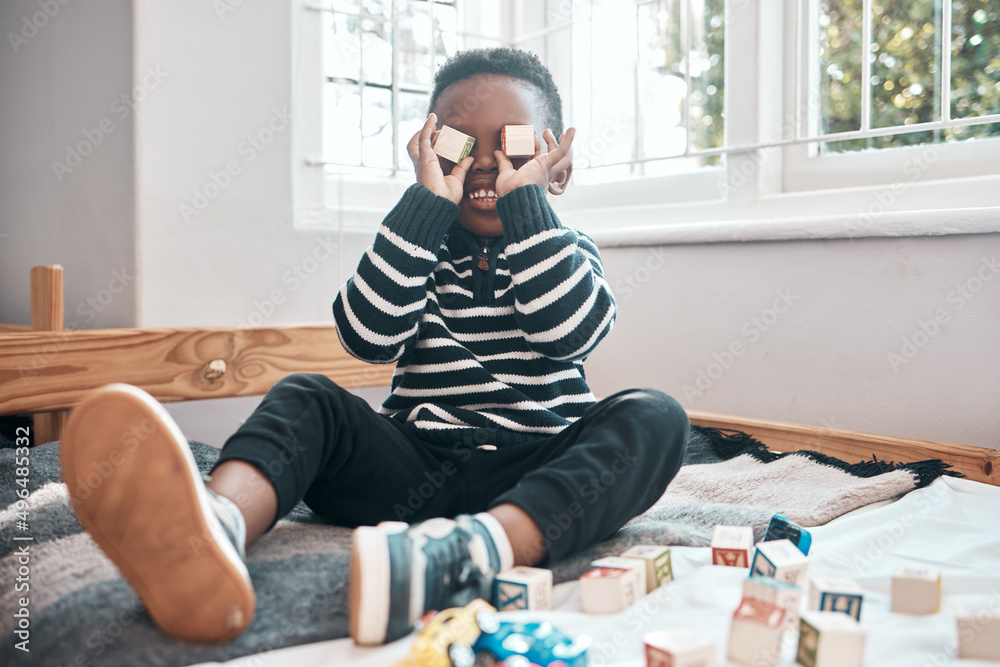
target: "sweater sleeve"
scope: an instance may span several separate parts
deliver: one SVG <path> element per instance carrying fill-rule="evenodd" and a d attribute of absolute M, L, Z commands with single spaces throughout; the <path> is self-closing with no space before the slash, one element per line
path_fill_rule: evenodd
<path fill-rule="evenodd" d="M 437 252 L 450 225 L 456 218 L 458 207 L 446 198 L 438 197 L 421 185 L 416 184 L 407 189 L 399 202 L 384 219 L 373 244 L 364 254 L 355 273 L 341 288 L 333 304 L 333 314 L 341 343 L 350 354 L 369 363 L 393 363 L 403 356 L 417 338 L 421 318 L 427 302 L 427 283 L 437 263 Z"/>
<path fill-rule="evenodd" d="M 503 225 L 508 265 L 510 269 L 515 299 L 515 316 L 532 350 L 552 359 L 578 361 L 584 360 L 613 326 L 616 310 L 614 297 L 603 275 L 603 268 L 596 245 L 584 234 L 562 226 L 546 200 L 544 192 L 539 186 L 529 185 L 517 188 L 498 200 L 497 206 Z"/>

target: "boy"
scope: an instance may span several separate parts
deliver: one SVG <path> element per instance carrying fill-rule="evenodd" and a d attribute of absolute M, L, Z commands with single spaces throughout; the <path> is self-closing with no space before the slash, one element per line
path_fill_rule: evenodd
<path fill-rule="evenodd" d="M 83 525 L 122 571 L 159 627 L 172 636 L 200 642 L 238 637 L 253 618 L 254 595 L 243 561 L 245 550 L 300 500 L 331 522 L 354 526 L 349 594 L 350 633 L 359 644 L 379 644 L 405 635 L 425 611 L 464 604 L 476 597 L 490 598 L 493 575 L 509 567 L 557 560 L 608 537 L 658 499 L 680 466 L 690 425 L 677 402 L 656 390 L 630 390 L 597 402 L 586 384 L 581 363 L 612 326 L 615 306 L 595 246 L 587 237 L 561 226 L 544 196 L 564 192 L 571 175 L 572 129 L 562 133 L 561 103 L 550 74 L 533 55 L 504 48 L 460 52 L 437 73 L 427 122 L 408 144 L 417 179 L 387 216 L 375 240 L 334 302 L 334 317 L 345 349 L 372 363 L 397 363 L 391 393 L 379 412 L 323 376 L 299 374 L 280 380 L 225 446 L 207 484 L 202 484 L 184 437 L 157 403 L 136 388 L 116 385 L 97 391 L 75 410 L 66 429 L 63 468 L 67 482 L 86 472 L 139 423 L 147 441 L 126 451 L 114 474 L 94 494 L 72 500 Z M 509 124 L 543 127 L 534 157 L 509 159 L 499 150 L 501 128 Z M 444 123 L 476 138 L 472 153 L 456 165 L 433 154 L 437 132 Z M 419 507 L 406 504 L 412 491 L 435 487 Z"/>

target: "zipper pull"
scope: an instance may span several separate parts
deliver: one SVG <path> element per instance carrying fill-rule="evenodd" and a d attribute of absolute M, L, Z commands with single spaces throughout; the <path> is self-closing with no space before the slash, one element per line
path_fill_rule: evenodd
<path fill-rule="evenodd" d="M 478 268 L 484 271 L 490 270 L 489 269 L 488 252 L 489 248 L 487 246 L 483 246 L 478 257 Z"/>

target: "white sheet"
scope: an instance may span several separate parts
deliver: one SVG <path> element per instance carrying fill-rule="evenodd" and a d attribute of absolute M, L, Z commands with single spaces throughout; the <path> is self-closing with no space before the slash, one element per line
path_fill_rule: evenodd
<path fill-rule="evenodd" d="M 975 602 L 988 603 L 995 614 L 1000 614 L 1000 488 L 959 479 L 943 478 L 894 502 L 868 506 L 813 529 L 810 574 L 852 578 L 865 589 L 861 621 L 867 632 L 866 665 L 885 667 L 929 667 L 991 665 L 999 664 L 957 659 L 955 608 L 958 603 Z M 717 665 L 729 665 L 725 658 L 730 618 L 740 599 L 745 569 L 711 566 L 710 548 L 674 547 L 671 552 L 676 581 L 650 594 L 620 614 L 594 616 L 579 612 L 578 584 L 570 582 L 556 586 L 554 612 L 505 612 L 505 618 L 549 619 L 567 634 L 588 633 L 594 639 L 589 662 L 590 666 L 643 667 L 641 636 L 649 630 L 687 626 L 715 640 Z M 202 666 L 225 664 L 229 667 L 330 666 L 386 667 L 404 656 L 412 640 L 410 636 L 378 649 L 359 649 L 348 638 L 277 650 L 224 663 L 206 663 Z M 942 569 L 942 611 L 926 617 L 890 613 L 891 573 L 904 562 Z M 798 634 L 787 633 L 780 665 L 793 665 Z"/>

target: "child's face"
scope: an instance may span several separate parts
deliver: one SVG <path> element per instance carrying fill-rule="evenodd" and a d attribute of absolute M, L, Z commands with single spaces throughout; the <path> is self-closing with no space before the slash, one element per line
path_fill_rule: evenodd
<path fill-rule="evenodd" d="M 501 129 L 506 125 L 533 125 L 543 151 L 546 147 L 540 136 L 546 127 L 543 120 L 541 94 L 529 83 L 503 75 L 478 75 L 448 86 L 438 98 L 434 111 L 437 115 L 437 129 L 447 125 L 476 139 L 471 155 L 475 158 L 464 182 L 464 195 L 459 205 L 457 222 L 479 236 L 498 236 L 502 234 L 502 225 L 496 209 L 496 197 L 470 198 L 469 192 L 483 190 L 495 192 L 498 167 L 494 152 L 501 149 Z M 454 163 L 439 156 L 442 169 L 446 175 L 452 171 Z M 511 158 L 515 170 L 525 164 L 529 158 Z"/>

